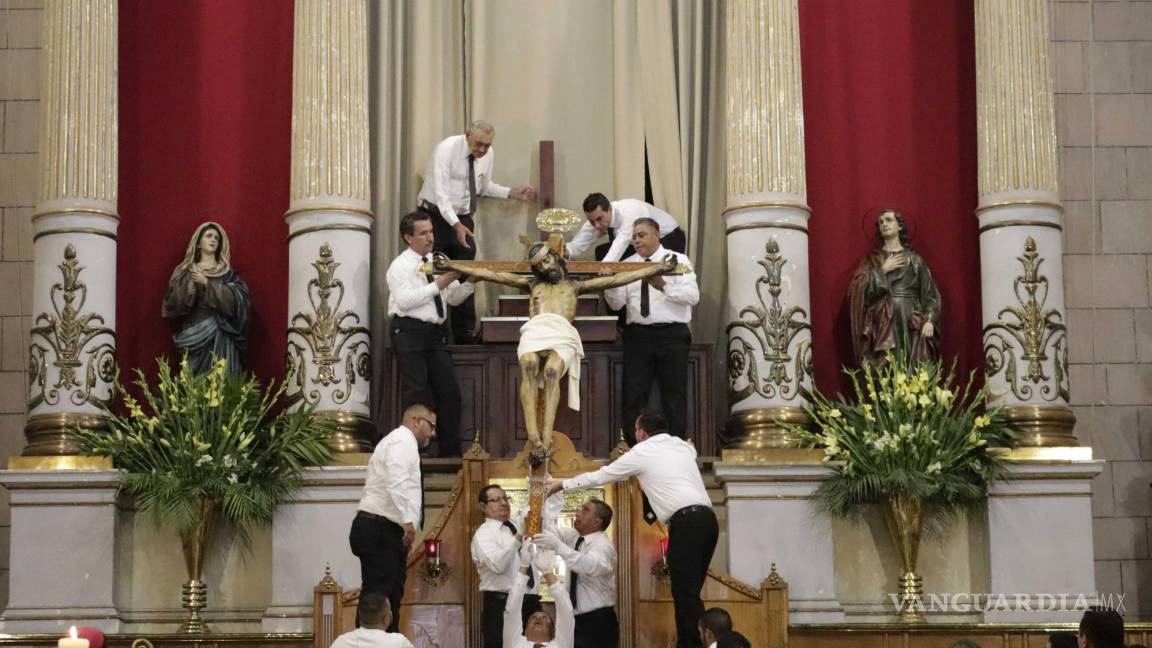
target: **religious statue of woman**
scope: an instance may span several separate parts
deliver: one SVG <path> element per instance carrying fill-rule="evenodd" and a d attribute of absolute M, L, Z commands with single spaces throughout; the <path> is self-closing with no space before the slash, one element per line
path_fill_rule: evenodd
<path fill-rule="evenodd" d="M 860 366 L 883 366 L 888 352 L 907 361 L 938 358 L 938 327 L 941 304 L 939 292 L 926 263 L 909 245 L 907 228 L 903 216 L 895 210 L 884 209 L 876 224 L 876 247 L 859 264 L 853 275 L 849 290 L 851 324 L 854 350 Z"/>
<path fill-rule="evenodd" d="M 231 268 L 229 240 L 223 228 L 213 221 L 199 225 L 190 240 L 183 261 L 172 271 L 162 309 L 163 318 L 182 318 L 180 331 L 172 337 L 175 344 L 185 353 L 193 373 L 203 373 L 210 369 L 217 357 L 226 360 L 228 373 L 242 371 L 242 354 L 245 349 L 251 302 L 247 286 Z"/>

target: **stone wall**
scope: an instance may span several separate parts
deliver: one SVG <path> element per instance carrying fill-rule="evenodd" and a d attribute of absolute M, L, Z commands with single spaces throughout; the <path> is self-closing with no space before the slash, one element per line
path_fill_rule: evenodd
<path fill-rule="evenodd" d="M 1152 618 L 1152 554 L 1148 553 L 1152 518 L 1152 284 L 1152 1 L 1051 1 L 1053 69 L 1061 169 L 1060 190 L 1066 209 L 1064 267 L 1070 341 L 1071 387 L 1079 438 L 1107 463 L 1092 487 L 1097 588 L 1103 592 L 1124 592 L 1128 617 Z"/>
<path fill-rule="evenodd" d="M 39 135 L 39 113 L 42 0 L 5 0 L 0 6 L 0 464 L 6 465 L 8 457 L 19 454 L 24 444 L 23 427 L 25 416 L 25 372 L 28 332 L 31 326 L 32 245 L 30 220 L 36 199 L 37 154 Z M 0 609 L 7 606 L 10 522 L 7 493 L 0 497 Z"/>

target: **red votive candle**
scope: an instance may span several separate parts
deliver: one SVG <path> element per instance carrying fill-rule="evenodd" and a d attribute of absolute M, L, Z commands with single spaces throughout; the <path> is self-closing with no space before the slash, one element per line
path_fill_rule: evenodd
<path fill-rule="evenodd" d="M 666 536 L 662 537 L 660 541 L 661 557 L 666 558 L 668 549 L 669 538 Z"/>
<path fill-rule="evenodd" d="M 440 540 L 435 538 L 429 538 L 424 540 L 425 552 L 426 557 L 433 558 L 438 558 L 440 554 Z"/>

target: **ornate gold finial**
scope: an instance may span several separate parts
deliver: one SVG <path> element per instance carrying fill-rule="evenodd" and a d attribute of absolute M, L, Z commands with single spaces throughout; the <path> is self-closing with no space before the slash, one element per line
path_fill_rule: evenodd
<path fill-rule="evenodd" d="M 318 584 L 316 588 L 325 591 L 331 591 L 339 589 L 339 584 L 333 577 L 330 563 L 326 562 L 325 566 L 324 575 Z"/>
<path fill-rule="evenodd" d="M 772 562 L 770 569 L 770 573 L 768 577 L 769 584 L 775 586 L 780 585 L 782 581 L 777 571 L 776 563 Z"/>

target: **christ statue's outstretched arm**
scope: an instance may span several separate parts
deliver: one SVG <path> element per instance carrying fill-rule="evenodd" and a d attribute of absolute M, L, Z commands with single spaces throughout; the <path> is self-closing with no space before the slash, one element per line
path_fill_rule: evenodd
<path fill-rule="evenodd" d="M 645 264 L 642 269 L 628 271 L 608 276 L 601 276 L 586 280 L 573 282 L 577 292 L 593 292 L 626 285 L 635 281 L 644 279 L 668 271 L 674 270 L 677 265 L 677 259 L 674 255 L 668 254 L 660 262 Z"/>
<path fill-rule="evenodd" d="M 530 287 L 530 279 L 526 277 L 510 273 L 493 271 L 480 267 L 474 267 L 450 260 L 447 256 L 440 252 L 435 252 L 433 256 L 433 266 L 436 270 L 457 272 L 466 277 L 474 277 L 479 280 L 488 281 L 519 288 L 526 289 Z"/>

